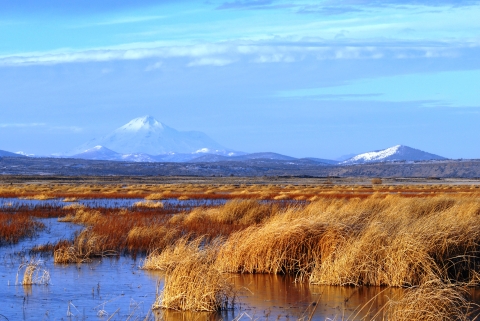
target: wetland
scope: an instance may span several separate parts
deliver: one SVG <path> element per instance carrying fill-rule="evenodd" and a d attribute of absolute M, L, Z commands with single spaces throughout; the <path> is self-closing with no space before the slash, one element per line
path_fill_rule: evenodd
<path fill-rule="evenodd" d="M 250 181 L 197 182 L 193 181 L 159 182 L 112 181 L 104 182 L 26 181 L 0 184 L 0 319 L 13 320 L 374 320 L 473 320 L 477 314 L 479 270 L 480 212 L 480 187 L 476 183 L 400 182 L 379 181 L 291 180 L 257 183 Z"/>

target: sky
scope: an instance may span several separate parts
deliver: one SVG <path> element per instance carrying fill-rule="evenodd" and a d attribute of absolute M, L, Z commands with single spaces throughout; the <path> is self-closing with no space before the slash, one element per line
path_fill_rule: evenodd
<path fill-rule="evenodd" d="M 163 123 L 178 130 L 199 130 L 230 149 L 247 152 L 275 152 L 297 157 L 317 157 L 334 159 L 342 155 L 377 150 L 401 144 L 450 158 L 480 158 L 480 0 L 232 0 L 228 1 L 142 0 L 135 1 L 113 0 L 0 0 L 0 150 L 40 155 L 64 153 L 91 139 L 105 135 L 136 117 L 151 115 Z"/>

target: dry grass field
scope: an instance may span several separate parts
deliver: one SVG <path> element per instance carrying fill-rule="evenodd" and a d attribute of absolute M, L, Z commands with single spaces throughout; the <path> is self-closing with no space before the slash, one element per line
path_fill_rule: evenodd
<path fill-rule="evenodd" d="M 165 199 L 237 199 L 278 200 L 287 199 L 312 201 L 316 198 L 336 198 L 367 197 L 373 193 L 390 194 L 399 194 L 405 197 L 429 197 L 441 194 L 456 194 L 475 193 L 480 191 L 480 186 L 477 181 L 470 185 L 453 183 L 445 184 L 439 184 L 434 181 L 424 184 L 415 184 L 401 183 L 389 184 L 384 180 L 375 179 L 369 180 L 363 180 L 358 183 L 342 180 L 335 182 L 329 179 L 318 180 L 315 184 L 302 184 L 301 179 L 277 183 L 261 184 L 253 182 L 235 184 L 231 182 L 225 184 L 221 184 L 213 180 L 209 183 L 179 183 L 157 184 L 102 184 L 98 183 L 84 184 L 68 183 L 0 184 L 0 197 L 5 198 L 13 197 L 42 200 L 56 198 L 61 198 L 67 201 L 82 199 L 97 199 L 101 198 L 112 199 L 124 198 L 133 199 L 138 198 L 153 201 Z"/>
<path fill-rule="evenodd" d="M 426 185 L 390 184 L 377 180 L 368 184 L 354 185 L 336 185 L 328 181 L 316 185 L 268 184 L 164 184 L 120 185 L 30 184 L 0 186 L 0 197 L 19 197 L 41 199 L 55 198 L 72 200 L 88 198 L 136 198 L 145 200 L 128 209 L 90 209 L 73 204 L 58 210 L 45 208 L 29 215 L 27 211 L 16 210 L 14 215 L 4 208 L 0 214 L 0 241 L 9 243 L 31 234 L 40 227 L 34 217 L 57 217 L 61 221 L 84 225 L 85 229 L 72 240 L 64 240 L 51 247 L 55 262 L 63 264 L 85 262 L 94 257 L 146 253 L 143 269 L 163 270 L 166 275 L 165 285 L 153 307 L 181 310 L 206 311 L 222 309 L 233 304 L 235 296 L 228 281 L 232 273 L 262 273 L 295 275 L 297 282 L 342 286 L 375 286 L 402 287 L 407 289 L 402 297 L 392 298 L 382 315 L 389 320 L 468 320 L 473 310 L 468 300 L 466 288 L 477 286 L 480 279 L 480 191 L 479 185 Z M 184 208 L 166 205 L 161 201 L 169 199 L 188 200 L 202 199 L 225 200 L 225 205 Z"/>

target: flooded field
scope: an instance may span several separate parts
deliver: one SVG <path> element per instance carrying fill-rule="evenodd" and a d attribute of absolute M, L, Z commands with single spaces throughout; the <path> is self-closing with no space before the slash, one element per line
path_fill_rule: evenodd
<path fill-rule="evenodd" d="M 203 187 L 203 196 L 200 186 L 178 186 L 159 192 L 160 187 L 120 188 L 131 191 L 127 198 L 112 198 L 107 187 L 102 188 L 107 197 L 83 197 L 68 190 L 76 187 L 59 187 L 56 195 L 52 186 L 31 187 L 28 197 L 22 189 L 4 187 L 0 204 L 0 320 L 349 320 L 396 320 L 475 319 L 480 296 L 478 289 L 480 270 L 480 197 L 468 187 L 442 193 L 443 188 L 436 187 L 433 192 L 421 192 L 422 187 L 404 188 L 400 194 L 386 186 L 379 192 L 365 191 L 364 187 L 343 188 L 266 186 L 262 187 Z"/>
<path fill-rule="evenodd" d="M 141 258 L 134 259 L 123 256 L 111 258 L 96 259 L 89 263 L 64 265 L 54 263 L 51 255 L 33 255 L 29 251 L 39 244 L 54 243 L 60 239 L 73 238 L 74 233 L 83 229 L 79 225 L 59 222 L 55 219 L 41 219 L 47 228 L 34 238 L 26 239 L 13 246 L 4 246 L 0 248 L 0 296 L 2 300 L 0 314 L 9 320 L 106 320 L 122 320 L 144 318 L 149 314 L 158 290 L 163 289 L 164 273 L 140 269 Z M 220 313 L 192 313 L 173 311 L 158 311 L 151 315 L 151 319 L 186 320 L 190 318 L 212 320 L 231 320 L 270 319 L 295 320 L 308 317 L 311 312 L 314 320 L 339 319 L 348 317 L 352 320 L 375 314 L 386 303 L 387 297 L 400 290 L 371 287 L 351 287 L 315 286 L 296 282 L 293 277 L 279 275 L 257 274 L 231 274 L 229 277 L 238 294 L 237 305 L 234 309 Z M 20 265 L 31 260 L 41 260 L 44 268 L 49 272 L 50 280 L 49 284 L 33 285 L 16 284 L 17 274 Z M 364 311 L 359 311 L 359 307 L 368 306 Z M 368 303 L 373 297 L 375 302 Z"/>

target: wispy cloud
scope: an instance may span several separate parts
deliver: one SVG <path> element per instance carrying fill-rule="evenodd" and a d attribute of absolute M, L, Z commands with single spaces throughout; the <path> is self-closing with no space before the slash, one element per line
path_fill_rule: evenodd
<path fill-rule="evenodd" d="M 380 6 L 382 7 L 390 5 L 398 5 L 402 6 L 409 5 L 434 6 L 456 6 L 454 7 L 476 5 L 480 3 L 480 0 L 329 0 L 325 2 L 329 5 L 344 5 L 367 6 Z"/>
<path fill-rule="evenodd" d="M 80 127 L 76 126 L 49 126 L 48 124 L 44 123 L 2 123 L 1 125 L 0 123 L 0 128 L 33 128 L 38 127 L 42 128 L 46 130 L 58 130 L 62 131 L 79 132 L 83 131 L 84 130 Z"/>
<path fill-rule="evenodd" d="M 175 2 L 172 0 L 145 0 L 129 1 L 107 0 L 97 1 L 99 0 L 71 0 L 67 1 L 63 0 L 56 0 L 40 1 L 36 0 L 18 1 L 0 0 L 0 4 L 3 11 L 8 13 L 12 12 L 17 13 L 28 13 L 32 12 L 37 14 L 44 12 L 59 12 L 63 14 L 72 14 L 72 15 L 122 11 L 161 5 L 170 2 Z"/>
<path fill-rule="evenodd" d="M 268 6 L 269 6 L 274 2 L 271 0 L 238 0 L 234 1 L 226 2 L 217 7 L 217 9 L 247 9 L 258 8 Z"/>
<path fill-rule="evenodd" d="M 402 75 L 385 77 L 360 79 L 355 81 L 337 86 L 332 86 L 313 88 L 298 89 L 279 92 L 277 96 L 287 98 L 308 98 L 318 100 L 380 101 L 387 102 L 416 102 L 425 107 L 480 107 L 480 99 L 476 93 L 476 86 L 480 80 L 480 70 L 471 70 L 469 71 L 450 71 L 435 73 L 429 73 Z"/>
<path fill-rule="evenodd" d="M 46 126 L 46 124 L 44 123 L 2 123 L 4 124 L 0 124 L 0 128 L 17 128 L 34 127 L 39 127 Z"/>
<path fill-rule="evenodd" d="M 147 66 L 145 70 L 146 71 L 152 71 L 158 69 L 159 69 L 163 66 L 163 62 L 162 61 L 158 61 L 160 62 L 157 62 L 153 64 Z"/>
<path fill-rule="evenodd" d="M 208 66 L 206 65 L 215 66 L 225 66 L 230 64 L 234 62 L 233 60 L 222 58 L 218 58 L 212 57 L 210 58 L 204 58 L 196 59 L 188 64 L 189 67 L 198 66 Z"/>
<path fill-rule="evenodd" d="M 378 8 L 395 7 L 396 9 L 407 8 L 414 6 L 431 7 L 460 7 L 471 6 L 480 4 L 480 0 L 330 0 L 324 1 L 320 4 L 313 2 L 306 1 L 302 3 L 290 1 L 256 0 L 238 0 L 234 1 L 228 1 L 221 4 L 217 9 L 224 10 L 261 10 L 272 9 L 291 8 L 295 12 L 301 14 L 337 15 L 348 13 L 362 12 L 371 8 Z"/>
<path fill-rule="evenodd" d="M 297 13 L 304 14 L 308 14 L 331 15 L 339 15 L 349 13 L 356 13 L 364 11 L 364 10 L 358 7 L 350 6 L 331 6 L 311 5 L 303 6 L 298 8 Z"/>
<path fill-rule="evenodd" d="M 116 18 L 108 20 L 83 24 L 75 26 L 72 27 L 75 28 L 80 28 L 96 26 L 104 26 L 113 25 L 126 24 L 143 22 L 157 20 L 165 18 L 165 16 L 138 16 L 136 17 L 128 17 Z"/>
<path fill-rule="evenodd" d="M 223 66 L 243 59 L 257 63 L 290 62 L 307 58 L 322 59 L 370 59 L 391 58 L 395 59 L 420 58 L 458 57 L 466 50 L 474 50 L 480 47 L 480 43 L 474 42 L 446 42 L 404 41 L 356 41 L 345 39 L 328 41 L 324 40 L 296 41 L 246 41 L 215 43 L 185 46 L 168 46 L 153 48 L 110 49 L 78 51 L 59 53 L 27 54 L 21 55 L 0 57 L 0 66 L 50 65 L 68 63 L 97 62 L 120 60 L 136 60 L 154 58 L 166 59 L 171 58 L 184 58 L 189 59 L 188 66 L 208 65 Z M 156 64 L 146 68 L 152 70 L 161 66 Z"/>

